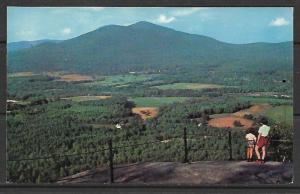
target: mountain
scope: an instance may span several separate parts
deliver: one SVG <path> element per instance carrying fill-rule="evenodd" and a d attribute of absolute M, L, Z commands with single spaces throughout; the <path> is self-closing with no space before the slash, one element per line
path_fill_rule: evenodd
<path fill-rule="evenodd" d="M 54 40 L 44 39 L 42 40 L 30 41 L 26 41 L 12 42 L 7 44 L 7 48 L 8 52 L 16 51 L 24 49 L 33 47 L 41 44 L 44 43 L 50 42 L 57 43 L 61 42 L 61 40 Z"/>
<path fill-rule="evenodd" d="M 56 71 L 61 70 L 85 73 L 119 73 L 131 71 L 159 70 L 186 69 L 194 70 L 198 68 L 213 68 L 217 67 L 224 70 L 232 70 L 243 69 L 252 71 L 270 68 L 277 69 L 292 70 L 292 42 L 272 43 L 232 44 L 219 41 L 209 37 L 181 32 L 147 22 L 139 22 L 128 26 L 110 25 L 102 27 L 77 37 L 57 43 L 49 42 L 27 49 L 8 53 L 8 70 L 12 72 L 19 71 Z"/>

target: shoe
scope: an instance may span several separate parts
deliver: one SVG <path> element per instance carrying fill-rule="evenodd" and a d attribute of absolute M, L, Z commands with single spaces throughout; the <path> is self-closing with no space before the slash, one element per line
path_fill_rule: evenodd
<path fill-rule="evenodd" d="M 255 164 L 261 164 L 261 159 L 257 159 L 255 162 L 257 163 Z"/>

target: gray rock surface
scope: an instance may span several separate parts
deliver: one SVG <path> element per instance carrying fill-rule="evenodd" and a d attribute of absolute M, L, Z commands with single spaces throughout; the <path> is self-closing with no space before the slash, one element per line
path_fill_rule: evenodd
<path fill-rule="evenodd" d="M 115 166 L 114 175 L 115 183 L 144 184 L 184 185 L 213 185 L 217 184 L 222 185 L 230 185 L 234 184 L 243 185 L 268 184 L 287 184 L 292 181 L 293 173 L 292 163 L 268 162 L 262 165 L 254 162 L 238 161 L 200 161 L 188 164 L 176 162 L 151 162 L 117 166 Z M 58 183 L 64 184 L 71 183 L 108 183 L 108 168 L 105 167 L 95 169 L 86 171 L 60 179 Z"/>

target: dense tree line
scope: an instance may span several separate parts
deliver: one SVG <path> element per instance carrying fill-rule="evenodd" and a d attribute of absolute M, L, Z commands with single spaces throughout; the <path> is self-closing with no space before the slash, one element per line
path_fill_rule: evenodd
<path fill-rule="evenodd" d="M 22 109 L 11 109 L 8 115 L 8 160 L 45 157 L 47 159 L 18 161 L 8 161 L 8 180 L 14 182 L 52 182 L 62 177 L 99 166 L 106 166 L 108 162 L 107 140 L 112 138 L 115 151 L 114 164 L 124 164 L 142 161 L 183 161 L 183 127 L 187 128 L 188 138 L 188 154 L 189 160 L 227 160 L 229 156 L 228 151 L 228 129 L 218 129 L 205 126 L 198 127 L 193 118 L 203 118 L 207 115 L 221 113 L 230 113 L 249 107 L 249 102 L 230 99 L 219 98 L 203 101 L 190 101 L 186 103 L 178 103 L 161 107 L 157 118 L 145 123 L 137 116 L 131 113 L 132 103 L 128 102 L 125 97 L 118 97 L 99 101 L 75 102 L 67 100 L 61 100 L 40 104 L 31 104 Z M 239 130 L 232 130 L 233 158 L 238 159 L 243 159 L 245 145 L 243 132 Z M 117 123 L 122 123 L 122 129 L 117 129 L 113 126 Z M 278 128 L 280 133 L 274 132 L 282 138 L 282 131 Z M 70 156 L 58 157 L 62 155 L 72 155 Z M 150 144 L 146 142 L 155 142 Z"/>

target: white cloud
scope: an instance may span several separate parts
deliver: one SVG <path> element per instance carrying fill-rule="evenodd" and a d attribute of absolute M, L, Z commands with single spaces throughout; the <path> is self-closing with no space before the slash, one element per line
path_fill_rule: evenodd
<path fill-rule="evenodd" d="M 64 35 L 68 35 L 72 33 L 72 32 L 71 28 L 65 28 L 60 32 Z"/>
<path fill-rule="evenodd" d="M 272 20 L 269 25 L 272 26 L 284 26 L 289 24 L 289 21 L 282 17 L 278 17 L 278 18 Z"/>
<path fill-rule="evenodd" d="M 174 21 L 175 19 L 175 17 L 168 17 L 165 15 L 161 14 L 161 16 L 160 14 L 157 20 L 158 23 L 169 23 Z"/>
<path fill-rule="evenodd" d="M 199 11 L 200 10 L 204 9 L 206 8 L 195 7 L 193 8 L 182 8 L 179 10 L 174 11 L 173 14 L 175 16 L 187 16 Z"/>

